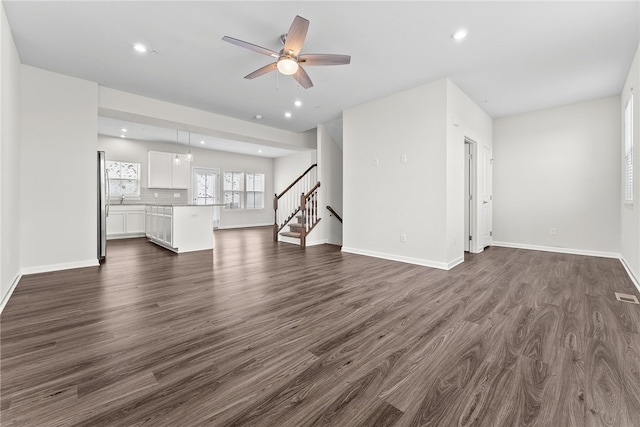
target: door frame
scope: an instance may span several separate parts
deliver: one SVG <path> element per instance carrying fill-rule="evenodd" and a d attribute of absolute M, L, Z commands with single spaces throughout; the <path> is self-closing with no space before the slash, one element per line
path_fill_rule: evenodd
<path fill-rule="evenodd" d="M 483 247 L 478 250 L 478 241 L 479 237 L 478 228 L 479 221 L 477 204 L 478 200 L 478 157 L 477 150 L 478 144 L 470 138 L 466 137 L 464 139 L 465 148 L 464 153 L 465 160 L 464 173 L 465 184 L 464 199 L 465 206 L 463 239 L 465 240 L 463 247 L 465 252 L 475 253 L 482 252 Z M 469 154 L 470 158 L 466 158 Z M 469 148 L 468 154 L 467 147 Z"/>
<path fill-rule="evenodd" d="M 200 172 L 216 174 L 216 179 L 214 199 L 214 219 L 213 228 L 219 228 L 221 220 L 220 200 L 222 191 L 221 180 L 221 171 L 219 168 L 203 167 L 197 167 L 195 166 L 191 168 L 191 188 L 189 192 L 189 198 L 195 205 L 196 199 L 195 193 L 197 190 L 197 174 Z"/>
<path fill-rule="evenodd" d="M 482 175 L 480 192 L 482 203 L 480 206 L 481 210 L 480 217 L 481 221 L 480 228 L 482 235 L 479 240 L 478 244 L 483 249 L 492 245 L 493 227 L 493 184 L 492 180 L 493 174 L 493 148 L 485 143 L 482 147 Z"/>

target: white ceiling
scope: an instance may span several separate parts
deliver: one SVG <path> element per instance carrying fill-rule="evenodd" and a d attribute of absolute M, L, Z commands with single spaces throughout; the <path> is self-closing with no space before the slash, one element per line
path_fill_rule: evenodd
<path fill-rule="evenodd" d="M 260 1 L 255 2 L 233 1 L 107 1 L 42 2 L 3 1 L 22 63 L 93 81 L 100 85 L 250 121 L 258 114 L 263 116 L 261 124 L 298 132 L 316 127 L 318 123 L 339 122 L 342 110 L 447 76 L 494 118 L 620 93 L 640 37 L 640 1 L 614 1 L 525 2 L 517 1 L 427 2 L 302 1 L 292 2 Z M 250 81 L 242 77 L 270 62 L 271 58 L 221 41 L 225 34 L 274 50 L 280 50 L 279 35 L 287 31 L 295 15 L 306 17 L 311 22 L 302 53 L 327 53 L 350 54 L 351 65 L 306 68 L 315 86 L 305 91 L 291 78 L 274 72 Z M 143 42 L 158 53 L 138 54 L 131 49 L 135 42 Z M 451 34 L 460 27 L 468 28 L 468 38 L 462 42 L 452 41 Z M 293 105 L 294 99 L 303 102 L 299 109 Z M 286 110 L 293 114 L 289 120 L 283 116 Z"/>
<path fill-rule="evenodd" d="M 186 147 L 215 150 L 262 157 L 275 158 L 294 154 L 296 151 L 277 147 L 267 146 L 240 141 L 226 139 L 200 133 L 174 129 L 137 122 L 132 122 L 120 119 L 105 117 L 100 116 L 98 120 L 98 134 L 119 138 L 125 138 L 131 140 L 140 140 L 154 142 L 174 143 L 181 146 L 181 152 L 186 152 Z"/>

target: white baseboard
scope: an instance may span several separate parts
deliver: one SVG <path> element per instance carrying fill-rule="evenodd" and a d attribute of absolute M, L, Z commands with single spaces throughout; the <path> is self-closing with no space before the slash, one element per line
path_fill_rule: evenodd
<path fill-rule="evenodd" d="M 632 271 L 630 267 L 624 258 L 624 257 L 620 256 L 620 260 L 628 275 L 638 291 L 640 294 L 640 279 L 637 277 L 635 275 Z"/>
<path fill-rule="evenodd" d="M 280 242 L 292 244 L 299 246 L 300 244 L 300 239 L 284 236 L 279 235 L 278 237 L 278 241 Z M 327 244 L 328 240 L 325 239 L 321 240 L 311 240 L 307 238 L 306 245 L 307 246 L 314 246 L 318 245 Z"/>
<path fill-rule="evenodd" d="M 327 244 L 328 242 L 328 240 L 327 239 L 317 240 L 308 240 L 307 238 L 306 245 L 307 246 L 313 246 Z"/>
<path fill-rule="evenodd" d="M 447 270 L 449 270 L 453 268 L 458 265 L 462 264 L 464 261 L 464 255 L 454 260 L 447 263 L 448 267 Z"/>
<path fill-rule="evenodd" d="M 18 274 L 12 283 L 7 293 L 2 299 L 2 301 L 0 301 L 0 314 L 2 313 L 5 307 L 14 291 L 17 286 L 17 285 L 22 277 L 22 273 L 18 273 Z"/>
<path fill-rule="evenodd" d="M 107 235 L 107 240 L 116 240 L 120 239 L 135 238 L 144 237 L 147 235 L 143 232 L 141 233 L 128 233 L 116 234 L 108 236 Z"/>
<path fill-rule="evenodd" d="M 223 225 L 216 228 L 218 229 L 230 229 L 243 228 L 260 227 L 273 226 L 273 223 L 260 223 L 258 224 L 245 224 L 227 225 Z"/>
<path fill-rule="evenodd" d="M 618 253 L 604 252 L 570 248 L 556 247 L 543 246 L 526 244 L 506 242 L 493 241 L 492 246 L 504 247 L 511 248 L 531 250 L 560 253 L 589 256 L 620 259 L 620 254 Z"/>
<path fill-rule="evenodd" d="M 345 247 L 343 246 L 341 251 L 349 253 L 367 256 L 389 260 L 402 262 L 417 265 L 440 269 L 444 270 L 448 270 L 459 264 L 463 261 L 463 257 L 460 258 L 448 263 L 410 257 L 400 256 L 393 254 L 384 253 L 373 251 L 363 250 L 355 248 Z"/>
<path fill-rule="evenodd" d="M 23 268 L 21 271 L 22 275 L 64 270 L 78 268 L 91 267 L 100 265 L 97 259 L 92 259 L 90 260 L 73 262 L 39 266 L 29 267 Z"/>

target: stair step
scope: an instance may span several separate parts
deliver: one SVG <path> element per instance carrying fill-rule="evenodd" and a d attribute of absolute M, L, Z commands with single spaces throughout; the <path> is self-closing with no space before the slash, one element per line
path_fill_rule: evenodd
<path fill-rule="evenodd" d="M 301 236 L 301 234 L 297 232 L 293 232 L 289 231 L 290 232 L 281 232 L 280 235 L 282 236 L 296 238 L 300 238 Z"/>
<path fill-rule="evenodd" d="M 295 229 L 300 229 L 304 228 L 304 224 L 300 223 L 292 223 L 288 224 L 292 232 Z"/>

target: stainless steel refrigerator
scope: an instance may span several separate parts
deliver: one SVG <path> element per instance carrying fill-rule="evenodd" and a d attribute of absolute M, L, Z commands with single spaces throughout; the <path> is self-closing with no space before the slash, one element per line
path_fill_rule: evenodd
<path fill-rule="evenodd" d="M 98 201 L 97 206 L 98 210 L 97 221 L 98 238 L 97 255 L 100 262 L 104 261 L 106 258 L 106 239 L 107 219 L 109 212 L 109 186 L 108 173 L 106 166 L 105 154 L 102 150 L 97 152 L 98 174 L 97 178 L 98 188 Z"/>

